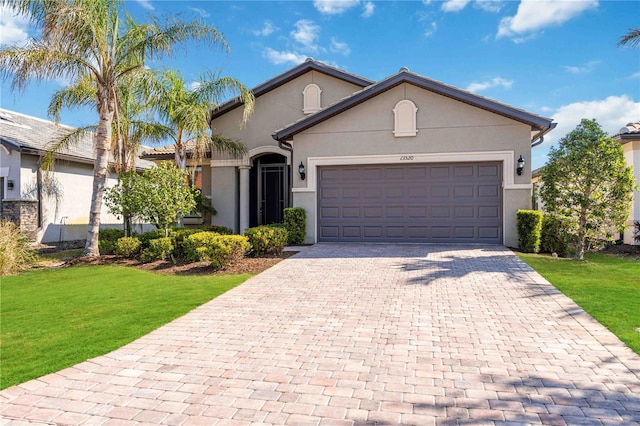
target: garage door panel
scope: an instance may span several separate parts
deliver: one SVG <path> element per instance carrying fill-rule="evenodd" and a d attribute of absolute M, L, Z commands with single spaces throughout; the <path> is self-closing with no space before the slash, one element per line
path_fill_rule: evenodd
<path fill-rule="evenodd" d="M 458 163 L 320 167 L 318 175 L 318 225 L 320 241 L 403 241 L 426 242 L 478 242 L 498 244 L 502 242 L 502 166 L 500 162 L 488 163 Z"/>

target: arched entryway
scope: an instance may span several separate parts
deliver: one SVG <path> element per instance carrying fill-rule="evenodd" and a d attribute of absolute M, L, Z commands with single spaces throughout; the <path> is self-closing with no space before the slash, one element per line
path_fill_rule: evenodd
<path fill-rule="evenodd" d="M 283 221 L 283 209 L 289 206 L 289 195 L 290 191 L 289 176 L 290 171 L 288 166 L 286 157 L 280 154 L 270 153 L 252 158 L 250 176 L 250 227 L 275 223 L 279 223 Z"/>

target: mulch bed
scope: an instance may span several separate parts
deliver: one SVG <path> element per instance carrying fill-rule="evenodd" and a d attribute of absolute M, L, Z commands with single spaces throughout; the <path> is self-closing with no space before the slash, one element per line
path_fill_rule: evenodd
<path fill-rule="evenodd" d="M 297 253 L 298 252 L 286 251 L 278 255 L 274 255 L 255 257 L 245 257 L 240 261 L 235 263 L 224 269 L 217 269 L 213 268 L 206 262 L 189 262 L 184 259 L 176 259 L 175 263 L 170 260 L 163 260 L 145 263 L 135 259 L 129 259 L 112 255 L 104 255 L 97 257 L 80 257 L 72 259 L 66 262 L 64 266 L 87 265 L 119 265 L 135 267 L 141 269 L 165 274 L 182 275 L 204 275 L 245 274 L 243 273 L 256 274 L 265 270 L 285 259 Z"/>

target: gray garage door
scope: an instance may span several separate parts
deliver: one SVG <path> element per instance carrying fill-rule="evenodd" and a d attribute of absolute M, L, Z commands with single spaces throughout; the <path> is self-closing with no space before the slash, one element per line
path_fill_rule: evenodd
<path fill-rule="evenodd" d="M 332 166 L 319 168 L 318 199 L 318 240 L 324 242 L 457 242 L 502 244 L 502 167 L 500 162 L 482 162 L 478 163 L 457 163 L 382 165 Z"/>

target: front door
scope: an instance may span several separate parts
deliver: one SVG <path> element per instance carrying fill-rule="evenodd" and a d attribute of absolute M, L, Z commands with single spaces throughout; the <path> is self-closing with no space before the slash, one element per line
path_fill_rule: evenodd
<path fill-rule="evenodd" d="M 252 170 L 255 181 L 255 190 L 252 199 L 255 200 L 253 210 L 251 217 L 251 226 L 279 223 L 283 221 L 283 209 L 288 206 L 288 193 L 289 189 L 288 180 L 288 169 L 285 156 L 277 154 L 270 154 L 258 158 L 254 161 Z"/>

